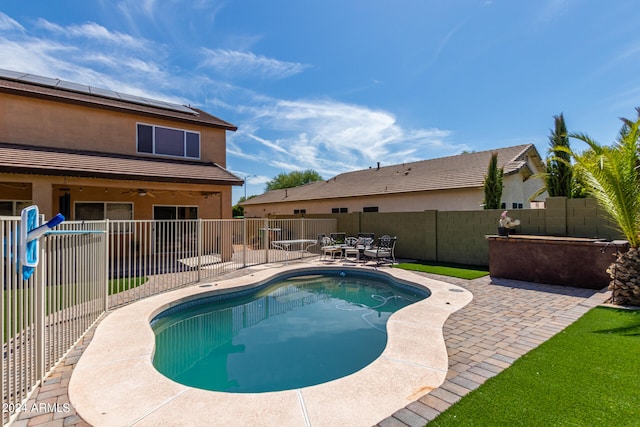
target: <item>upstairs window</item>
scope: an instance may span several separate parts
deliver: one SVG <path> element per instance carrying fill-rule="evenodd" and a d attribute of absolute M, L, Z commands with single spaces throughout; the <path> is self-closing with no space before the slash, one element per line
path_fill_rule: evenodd
<path fill-rule="evenodd" d="M 200 159 L 200 133 L 177 129 L 151 125 L 141 124 L 137 124 L 137 151 L 140 153 L 145 153 L 166 156 L 194 159 Z"/>

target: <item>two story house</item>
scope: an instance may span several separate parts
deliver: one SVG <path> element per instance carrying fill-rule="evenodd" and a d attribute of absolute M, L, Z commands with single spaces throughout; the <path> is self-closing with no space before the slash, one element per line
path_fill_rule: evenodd
<path fill-rule="evenodd" d="M 197 108 L 112 91 L 56 79 L 0 69 L 0 215 L 18 215 L 23 207 L 36 203 L 47 219 L 59 212 L 72 220 L 96 220 L 231 218 L 231 187 L 242 184 L 242 180 L 226 170 L 226 131 L 236 131 L 235 126 Z"/>

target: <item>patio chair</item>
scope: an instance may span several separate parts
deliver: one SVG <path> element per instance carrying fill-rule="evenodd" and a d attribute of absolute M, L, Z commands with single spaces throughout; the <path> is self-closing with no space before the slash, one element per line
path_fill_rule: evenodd
<path fill-rule="evenodd" d="M 375 233 L 364 232 L 360 232 L 357 236 L 359 238 L 366 238 L 371 239 L 372 242 L 375 238 Z"/>
<path fill-rule="evenodd" d="M 321 240 L 321 255 L 320 260 L 324 259 L 325 255 L 330 255 L 332 260 L 334 259 L 337 254 L 340 259 L 342 256 L 342 247 L 334 245 L 333 240 L 329 237 L 324 236 Z"/>
<path fill-rule="evenodd" d="M 350 256 L 355 256 L 355 262 L 357 263 L 360 258 L 360 250 L 358 247 L 359 239 L 355 237 L 347 237 L 345 242 L 346 246 L 344 248 L 344 258 L 348 260 Z"/>
<path fill-rule="evenodd" d="M 377 267 L 383 263 L 388 263 L 395 264 L 395 246 L 397 237 L 392 237 L 385 235 L 379 238 L 378 246 L 368 249 L 364 249 L 364 256 L 370 259 L 375 259 Z"/>
<path fill-rule="evenodd" d="M 342 232 L 337 232 L 335 233 L 330 233 L 330 237 L 332 241 L 333 244 L 345 244 L 346 240 L 346 233 Z"/>

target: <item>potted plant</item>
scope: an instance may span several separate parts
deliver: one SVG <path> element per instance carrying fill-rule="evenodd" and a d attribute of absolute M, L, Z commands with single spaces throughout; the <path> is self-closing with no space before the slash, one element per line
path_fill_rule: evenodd
<path fill-rule="evenodd" d="M 502 213 L 499 222 L 498 235 L 503 236 L 508 236 L 515 233 L 515 229 L 514 227 L 520 224 L 520 220 L 513 220 L 507 215 L 508 211 L 504 210 Z"/>

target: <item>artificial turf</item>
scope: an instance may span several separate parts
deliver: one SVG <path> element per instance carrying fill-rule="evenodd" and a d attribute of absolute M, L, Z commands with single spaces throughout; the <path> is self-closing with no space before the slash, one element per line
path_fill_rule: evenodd
<path fill-rule="evenodd" d="M 482 267 L 472 266 L 467 266 L 452 264 L 430 263 L 399 263 L 393 267 L 409 270 L 425 272 L 470 280 L 485 276 L 490 272 Z"/>
<path fill-rule="evenodd" d="M 596 307 L 560 333 L 516 361 L 513 365 L 466 396 L 427 425 L 433 426 L 640 426 L 640 311 L 600 307 Z"/>

